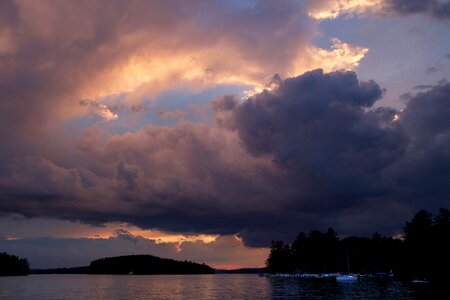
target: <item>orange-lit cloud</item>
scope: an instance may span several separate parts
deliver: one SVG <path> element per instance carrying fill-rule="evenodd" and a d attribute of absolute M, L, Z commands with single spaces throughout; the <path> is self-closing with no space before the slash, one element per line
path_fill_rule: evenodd
<path fill-rule="evenodd" d="M 52 237 L 65 238 L 107 238 L 116 237 L 119 232 L 125 231 L 134 236 L 138 236 L 155 241 L 155 243 L 177 243 L 201 241 L 205 243 L 209 243 L 213 242 L 217 239 L 218 235 L 195 234 L 189 235 L 190 234 L 169 233 L 154 229 L 145 230 L 129 224 L 121 223 L 107 223 L 100 227 L 92 226 L 85 224 L 74 224 L 73 232 L 71 233 L 67 231 L 67 227 L 64 231 Z"/>
<path fill-rule="evenodd" d="M 118 118 L 118 115 L 110 110 L 110 109 L 107 105 L 88 100 L 82 99 L 84 100 L 80 100 L 80 105 L 87 106 L 92 114 L 97 115 L 104 119 L 104 120 L 109 121 L 114 120 Z"/>
<path fill-rule="evenodd" d="M 210 235 L 189 235 L 165 233 L 157 230 L 143 230 L 129 224 L 117 223 L 109 223 L 102 227 L 89 226 L 84 224 L 42 219 L 24 220 L 10 220 L 0 219 L 3 228 L 12 232 L 21 232 L 26 234 L 23 238 L 7 235 L 0 241 L 0 247 L 5 251 L 9 251 L 28 258 L 33 268 L 63 267 L 89 264 L 91 260 L 106 256 L 137 254 L 148 254 L 176 259 L 203 262 L 215 268 L 228 269 L 248 267 L 263 267 L 268 254 L 269 248 L 249 248 L 244 245 L 242 240 L 231 235 L 226 236 Z M 34 233 L 29 230 L 22 231 L 19 227 L 25 227 L 23 221 L 36 226 Z"/>
<path fill-rule="evenodd" d="M 201 242 L 182 243 L 180 254 L 185 256 L 197 255 L 216 268 L 225 269 L 232 269 L 250 267 L 264 267 L 266 263 L 264 263 L 268 256 L 269 252 L 269 248 L 251 248 L 245 247 L 242 241 L 234 237 L 236 236 L 220 236 L 213 242 L 206 246 Z"/>
<path fill-rule="evenodd" d="M 306 60 L 304 56 L 299 56 L 294 63 L 293 69 L 289 75 L 294 76 L 315 68 L 321 68 L 328 72 L 340 70 L 354 70 L 359 64 L 369 50 L 368 48 L 351 45 L 336 38 L 331 39 L 333 49 L 329 50 L 311 46 L 308 49 L 309 56 Z"/>
<path fill-rule="evenodd" d="M 0 52 L 5 54 L 0 59 L 0 89 L 1 93 L 0 117 L 5 123 L 1 138 L 10 142 L 0 150 L 10 156 L 38 154 L 48 160 L 67 161 L 67 156 L 76 147 L 85 148 L 86 140 L 76 141 L 66 132 L 66 124 L 77 118 L 95 115 L 108 123 L 120 122 L 123 113 L 112 109 L 112 105 L 138 106 L 154 100 L 158 94 L 181 86 L 189 91 L 201 91 L 225 84 L 249 87 L 249 95 L 266 87 L 266 83 L 276 72 L 283 78 L 298 75 L 308 70 L 321 67 L 327 70 L 354 69 L 365 55 L 366 48 L 348 44 L 344 41 L 334 42 L 332 49 L 325 49 L 312 45 L 312 39 L 317 35 L 317 22 L 309 17 L 303 3 L 292 1 L 280 6 L 278 1 L 262 1 L 250 10 L 228 11 L 221 2 L 199 1 L 130 1 L 125 4 L 113 1 L 41 2 L 21 0 L 11 3 L 11 18 L 3 18 L 0 27 Z M 173 109 L 176 114 L 164 112 L 161 116 L 172 116 L 179 120 L 183 112 Z M 95 196 L 108 198 L 113 192 L 105 188 Z M 80 105 L 81 99 L 90 99 L 90 105 Z M 89 164 L 97 165 L 103 163 L 90 160 Z M 119 99 L 115 95 L 126 95 Z"/>
<path fill-rule="evenodd" d="M 22 239 L 19 237 L 9 236 L 5 236 L 3 239 L 7 241 L 14 241 Z"/>
<path fill-rule="evenodd" d="M 259 90 L 265 87 L 265 83 L 273 74 L 278 73 L 283 77 L 299 75 L 306 71 L 319 68 L 329 71 L 341 69 L 352 70 L 356 68 L 368 49 L 363 47 L 350 45 L 337 39 L 332 39 L 332 50 L 312 46 L 306 39 L 288 47 L 294 47 L 286 53 L 265 54 L 260 57 L 252 57 L 252 48 L 234 37 L 230 37 L 226 42 L 213 40 L 204 48 L 181 45 L 176 46 L 178 51 L 148 47 L 144 44 L 138 54 L 131 54 L 130 58 L 121 63 L 121 67 L 110 70 L 100 76 L 101 80 L 97 83 L 90 82 L 83 97 L 96 98 L 127 91 L 129 95 L 123 100 L 129 103 L 140 103 L 144 97 L 153 97 L 163 91 L 181 84 L 189 87 L 194 90 L 200 90 L 223 84 L 247 85 L 254 89 Z M 286 51 L 285 46 L 273 51 Z M 104 81 L 108 85 L 102 85 Z"/>
<path fill-rule="evenodd" d="M 198 234 L 192 234 L 170 233 L 155 229 L 146 230 L 130 224 L 117 222 L 106 223 L 101 226 L 94 226 L 87 224 L 76 222 L 38 218 L 34 219 L 24 219 L 16 216 L 16 218 L 4 219 L 0 219 L 2 227 L 0 234 L 5 234 L 4 240 L 14 240 L 22 238 L 37 238 L 41 237 L 64 238 L 74 238 L 105 239 L 117 237 L 122 232 L 126 232 L 131 235 L 140 237 L 151 240 L 158 244 L 161 243 L 174 243 L 193 242 L 200 241 L 206 243 L 214 242 L 218 237 L 218 235 Z"/>
<path fill-rule="evenodd" d="M 318 1 L 311 1 L 311 4 L 309 14 L 312 17 L 319 20 L 324 19 L 334 19 L 340 16 L 351 16 L 381 11 L 385 5 L 385 0 L 320 0 Z"/>

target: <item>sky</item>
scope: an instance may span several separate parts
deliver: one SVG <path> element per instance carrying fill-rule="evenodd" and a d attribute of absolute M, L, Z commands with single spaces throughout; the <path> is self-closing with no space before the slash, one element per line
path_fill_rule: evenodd
<path fill-rule="evenodd" d="M 434 0 L 277 0 L 57 1 L 5 0 L 0 2 L 0 250 L 29 259 L 32 268 L 82 266 L 99 257 L 134 254 L 146 254 L 205 263 L 217 268 L 263 267 L 272 240 L 292 241 L 298 232 L 332 227 L 342 236 L 354 235 L 369 236 L 375 232 L 390 236 L 399 235 L 405 222 L 422 207 L 431 211 L 450 206 L 450 1 Z"/>

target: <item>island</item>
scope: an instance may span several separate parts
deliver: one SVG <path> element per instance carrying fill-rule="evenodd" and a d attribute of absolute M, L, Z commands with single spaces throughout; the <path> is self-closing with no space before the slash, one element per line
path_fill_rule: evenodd
<path fill-rule="evenodd" d="M 104 258 L 96 260 L 91 262 L 88 269 L 88 274 L 111 274 L 118 275 L 122 274 L 145 275 L 168 274 L 214 274 L 216 270 L 205 264 L 200 264 L 188 261 L 177 261 L 172 259 L 162 258 L 150 255 L 129 255 L 127 256 L 123 256 Z"/>

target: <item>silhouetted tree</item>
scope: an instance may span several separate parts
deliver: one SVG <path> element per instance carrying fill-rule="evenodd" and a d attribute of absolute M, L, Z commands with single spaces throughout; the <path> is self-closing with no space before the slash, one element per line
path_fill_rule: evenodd
<path fill-rule="evenodd" d="M 29 266 L 28 260 L 24 258 L 20 258 L 16 256 L 7 254 L 8 253 L 0 253 L 0 276 L 11 276 L 28 275 L 30 271 Z"/>
<path fill-rule="evenodd" d="M 293 242 L 291 248 L 292 248 L 293 262 L 294 265 L 297 270 L 297 271 L 304 272 L 308 272 L 308 256 L 309 250 L 308 239 L 305 233 L 304 232 L 300 232 L 297 236 L 295 240 Z"/>
<path fill-rule="evenodd" d="M 410 222 L 407 222 L 404 228 L 405 238 L 408 241 L 413 242 L 420 241 L 424 239 L 429 236 L 430 232 L 433 222 L 432 218 L 432 214 L 426 210 L 422 209 L 416 214 Z"/>
<path fill-rule="evenodd" d="M 269 272 L 274 273 L 291 273 L 295 270 L 295 266 L 293 262 L 294 260 L 294 256 L 292 251 L 289 245 L 285 244 L 281 241 L 273 241 L 270 251 L 269 256 L 266 262 L 266 265 Z"/>
<path fill-rule="evenodd" d="M 431 278 L 431 270 L 430 270 L 433 239 L 433 235 L 432 228 L 433 224 L 432 213 L 422 209 L 417 213 L 410 222 L 407 222 L 404 228 L 405 238 L 405 256 L 406 261 L 405 266 L 405 271 L 408 276 L 414 278 Z"/>
<path fill-rule="evenodd" d="M 448 233 L 450 230 L 450 212 L 449 210 L 444 208 L 440 208 L 437 215 L 434 218 L 434 227 L 435 225 L 437 231 L 441 233 Z"/>
<path fill-rule="evenodd" d="M 324 233 L 317 230 L 311 230 L 308 235 L 301 231 L 292 243 L 292 246 L 281 241 L 273 242 L 267 262 L 268 270 L 273 273 L 288 273 L 296 271 L 317 273 L 330 272 L 383 273 L 392 271 L 400 278 L 409 279 L 429 279 L 435 284 L 446 285 L 450 280 L 450 213 L 448 209 L 441 208 L 435 216 L 425 210 L 420 210 L 404 227 L 404 240 L 383 236 L 378 233 L 374 233 L 371 238 L 363 237 L 347 237 L 339 240 L 337 233 L 331 228 Z"/>
<path fill-rule="evenodd" d="M 325 234 L 317 230 L 313 230 L 307 235 L 301 231 L 292 244 L 293 253 L 295 266 L 298 271 L 309 272 L 315 272 L 319 273 L 324 272 L 334 272 L 341 269 L 344 259 L 344 253 L 336 233 L 332 228 L 329 228 Z"/>
<path fill-rule="evenodd" d="M 449 269 L 450 271 L 450 211 L 447 209 L 441 208 L 435 216 L 433 220 L 432 240 L 430 252 L 431 258 L 431 268 L 430 272 L 432 281 L 436 284 L 446 286 L 450 280 Z"/>

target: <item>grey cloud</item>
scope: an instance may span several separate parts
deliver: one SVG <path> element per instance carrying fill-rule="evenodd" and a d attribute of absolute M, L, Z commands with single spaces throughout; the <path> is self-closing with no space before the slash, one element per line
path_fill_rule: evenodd
<path fill-rule="evenodd" d="M 127 189 L 131 189 L 136 188 L 136 180 L 138 176 L 139 169 L 137 166 L 129 164 L 122 158 L 119 162 L 117 168 L 117 178 L 126 182 L 127 188 Z"/>
<path fill-rule="evenodd" d="M 397 191 L 402 195 L 401 197 L 413 202 L 418 206 L 429 207 L 434 209 L 448 206 L 450 178 L 450 160 L 449 156 L 450 150 L 450 109 L 450 83 L 444 82 L 428 90 L 411 97 L 400 117 L 399 123 L 408 135 L 409 143 L 404 156 L 388 169 L 398 185 Z"/>
<path fill-rule="evenodd" d="M 428 68 L 427 68 L 425 72 L 428 74 L 434 73 L 438 72 L 444 68 L 443 64 L 437 63 L 432 66 Z"/>
<path fill-rule="evenodd" d="M 122 229 L 117 229 L 115 232 L 115 234 L 117 238 L 133 242 L 135 245 L 139 240 L 136 236 L 132 235 L 129 231 Z"/>
<path fill-rule="evenodd" d="M 216 117 L 216 125 L 181 123 L 168 127 L 147 126 L 135 132 L 115 136 L 90 128 L 81 140 L 74 158 L 56 161 L 36 156 L 30 156 L 3 164 L 0 173 L 0 211 L 20 213 L 26 216 L 43 216 L 80 221 L 96 225 L 112 221 L 125 222 L 144 228 L 157 228 L 174 232 L 222 234 L 239 234 L 248 246 L 267 246 L 272 238 L 290 240 L 298 231 L 333 226 L 342 234 L 370 234 L 376 230 L 392 233 L 400 228 L 416 209 L 444 206 L 449 196 L 450 113 L 450 84 L 444 81 L 424 91 L 409 95 L 404 112 L 374 105 L 384 92 L 374 81 L 360 81 L 354 72 L 325 73 L 319 69 L 300 76 L 279 81 L 278 87 L 243 100 L 229 94 L 211 103 Z M 127 233 L 121 232 L 120 237 L 128 238 Z"/>
<path fill-rule="evenodd" d="M 396 12 L 400 14 L 407 14 L 424 13 L 429 15 L 438 19 L 450 19 L 450 2 L 446 0 L 442 1 L 436 0 L 388 0 L 387 3 L 389 9 Z"/>
<path fill-rule="evenodd" d="M 127 222 L 146 228 L 164 228 L 168 230 L 219 233 L 234 233 L 255 221 L 252 217 L 260 215 L 259 211 L 268 211 L 280 193 L 277 188 L 282 185 L 283 178 L 277 178 L 279 172 L 265 159 L 254 158 L 242 150 L 236 138 L 232 134 L 202 125 L 181 124 L 171 128 L 148 127 L 136 133 L 113 138 L 103 147 L 88 146 L 99 141 L 91 137 L 83 144 L 82 151 L 85 167 L 78 166 L 75 170 L 61 167 L 45 159 L 33 157 L 11 162 L 3 172 L 5 176 L 0 179 L 2 201 L 0 205 L 2 211 L 16 212 L 29 216 L 50 216 L 96 224 L 116 220 Z M 270 182 L 278 182 L 278 186 L 272 186 Z"/>
<path fill-rule="evenodd" d="M 106 108 L 113 113 L 116 113 L 125 111 L 133 113 L 138 113 L 147 111 L 147 108 L 143 105 L 132 105 L 118 104 L 120 105 L 115 104 L 111 105 L 112 104 L 106 104 L 100 103 L 97 101 L 90 99 L 82 99 L 79 101 L 79 105 L 82 106 L 98 108 Z"/>
<path fill-rule="evenodd" d="M 130 109 L 131 109 L 131 112 L 135 113 L 147 111 L 147 109 L 142 105 L 132 105 Z"/>
<path fill-rule="evenodd" d="M 379 178 L 381 170 L 401 155 L 404 144 L 402 136 L 391 122 L 394 113 L 388 109 L 366 112 L 383 93 L 382 89 L 374 82 L 359 82 L 353 72 L 337 72 L 325 74 L 319 69 L 295 78 L 287 79 L 273 92 L 264 92 L 244 102 L 233 110 L 231 128 L 237 131 L 247 150 L 256 155 L 270 154 L 278 166 L 290 173 L 299 190 L 299 200 L 296 204 L 305 209 L 321 210 L 333 209 L 352 204 L 352 199 L 360 199 L 383 192 L 384 188 Z"/>
<path fill-rule="evenodd" d="M 345 231 L 355 231 L 355 226 L 391 229 L 396 226 L 376 209 L 389 206 L 396 217 L 410 213 L 422 207 L 435 208 L 448 205 L 450 177 L 448 153 L 450 153 L 449 134 L 450 84 L 444 81 L 435 86 L 427 86 L 425 93 L 409 94 L 404 112 L 382 107 L 375 109 L 371 106 L 382 94 L 382 90 L 373 82 L 366 83 L 357 81 L 354 72 L 325 74 L 320 71 L 313 71 L 298 77 L 286 80 L 273 92 L 266 91 L 240 104 L 235 99 L 235 106 L 223 107 L 218 113 L 220 117 L 225 111 L 228 115 L 228 123 L 219 123 L 238 133 L 246 149 L 255 155 L 271 155 L 276 165 L 289 173 L 292 184 L 298 188 L 295 201 L 291 202 L 291 212 L 307 213 L 298 219 L 307 227 L 324 227 L 325 223 L 305 221 L 313 215 Z M 247 231 L 247 239 L 258 243 L 262 237 L 257 231 Z M 356 212 L 361 218 L 352 217 Z M 215 104 L 216 111 L 222 105 Z M 230 103 L 230 98 L 222 100 Z M 287 226 L 296 226 L 292 222 Z M 288 218 L 296 218 L 290 214 Z"/>
<path fill-rule="evenodd" d="M 433 87 L 432 85 L 416 85 L 418 86 L 414 86 L 413 89 L 416 90 L 425 90 L 429 89 Z"/>

